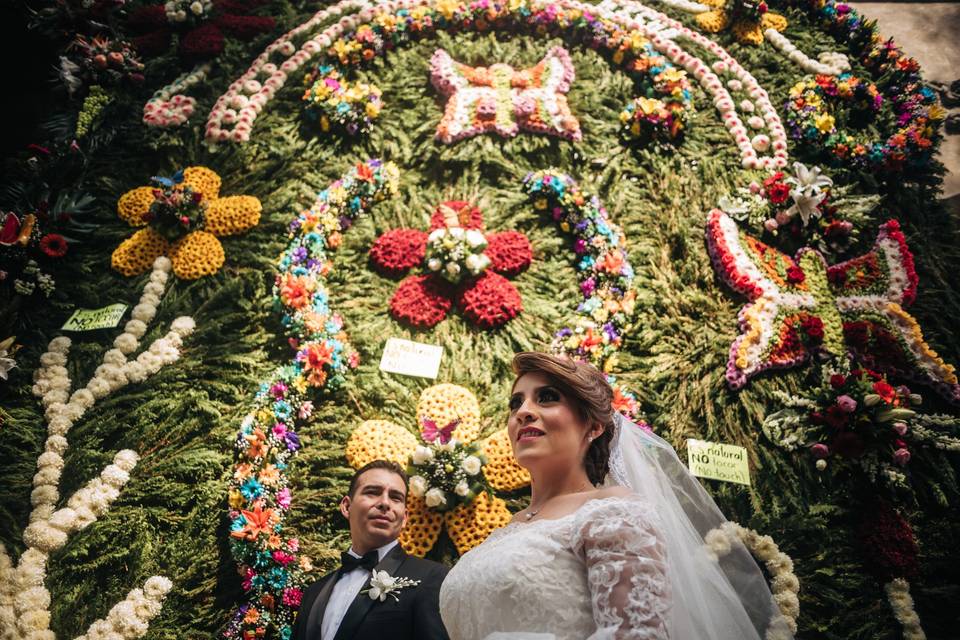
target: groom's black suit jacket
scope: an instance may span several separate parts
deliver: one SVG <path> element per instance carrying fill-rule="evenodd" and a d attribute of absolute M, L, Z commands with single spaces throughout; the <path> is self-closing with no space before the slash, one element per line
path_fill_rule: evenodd
<path fill-rule="evenodd" d="M 380 571 L 386 571 L 393 577 L 407 577 L 421 582 L 416 586 L 403 588 L 396 593 L 399 601 L 388 595 L 385 601 L 373 600 L 366 594 L 358 594 L 349 607 L 335 636 L 335 640 L 449 640 L 439 614 L 439 593 L 441 584 L 448 570 L 444 565 L 407 555 L 397 544 L 375 568 Z M 324 612 L 339 574 L 335 570 L 314 583 L 305 590 L 291 640 L 320 640 L 320 627 Z M 368 579 L 361 591 L 369 587 Z"/>

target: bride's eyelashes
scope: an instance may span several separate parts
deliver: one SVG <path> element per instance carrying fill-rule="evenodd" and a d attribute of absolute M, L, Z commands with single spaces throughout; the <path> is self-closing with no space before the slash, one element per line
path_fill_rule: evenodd
<path fill-rule="evenodd" d="M 546 386 L 537 390 L 536 394 L 537 404 L 546 404 L 554 402 L 559 402 L 561 398 L 559 391 L 552 387 Z M 517 411 L 523 403 L 523 396 L 519 393 L 515 393 L 510 399 L 508 405 L 511 413 Z"/>

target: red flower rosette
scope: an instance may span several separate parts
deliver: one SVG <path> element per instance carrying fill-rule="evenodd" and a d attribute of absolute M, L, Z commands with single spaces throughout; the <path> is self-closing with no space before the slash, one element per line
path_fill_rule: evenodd
<path fill-rule="evenodd" d="M 491 270 L 508 277 L 513 277 L 527 269 L 531 263 L 533 258 L 532 249 L 528 239 L 524 234 L 514 231 L 507 231 L 487 235 L 488 245 L 485 252 L 491 261 Z"/>
<path fill-rule="evenodd" d="M 222 14 L 215 19 L 215 24 L 226 34 L 242 40 L 249 40 L 260 34 L 272 31 L 275 27 L 275 23 L 274 19 L 270 17 L 238 15 L 230 14 Z"/>
<path fill-rule="evenodd" d="M 183 35 L 180 41 L 179 52 L 182 58 L 193 61 L 208 59 L 214 57 L 223 51 L 225 41 L 222 31 L 214 24 L 207 23 Z"/>
<path fill-rule="evenodd" d="M 471 322 L 484 329 L 492 329 L 502 326 L 522 312 L 523 307 L 519 291 L 505 278 L 497 273 L 487 272 L 460 290 L 457 303 L 466 318 Z"/>
<path fill-rule="evenodd" d="M 392 277 L 400 276 L 422 263 L 425 257 L 427 239 L 428 234 L 419 230 L 402 228 L 388 231 L 376 239 L 369 252 L 371 262 L 376 272 Z"/>
<path fill-rule="evenodd" d="M 442 321 L 452 306 L 450 286 L 443 279 L 436 276 L 410 276 L 401 283 L 391 299 L 389 305 L 391 314 L 394 318 L 403 323 L 419 329 L 428 329 Z"/>

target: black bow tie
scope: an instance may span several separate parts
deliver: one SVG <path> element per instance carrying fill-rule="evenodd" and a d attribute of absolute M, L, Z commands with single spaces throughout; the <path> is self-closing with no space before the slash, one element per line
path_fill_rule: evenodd
<path fill-rule="evenodd" d="M 368 571 L 372 570 L 379 562 L 378 550 L 373 550 L 358 558 L 347 552 L 341 552 L 341 566 L 339 570 L 340 576 L 357 568 L 362 568 Z"/>

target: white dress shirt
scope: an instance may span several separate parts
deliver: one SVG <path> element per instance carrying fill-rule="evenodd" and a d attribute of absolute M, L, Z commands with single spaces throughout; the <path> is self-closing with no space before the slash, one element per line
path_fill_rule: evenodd
<path fill-rule="evenodd" d="M 341 575 L 334 586 L 324 612 L 321 625 L 321 640 L 333 640 L 345 615 L 351 604 L 370 576 L 370 571 L 358 566 L 346 574 Z M 391 542 L 377 549 L 379 562 L 399 543 L 396 539 Z M 348 553 L 357 558 L 363 557 L 357 553 L 351 548 Z"/>

